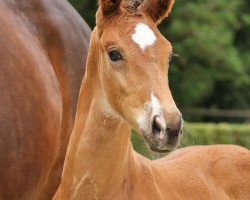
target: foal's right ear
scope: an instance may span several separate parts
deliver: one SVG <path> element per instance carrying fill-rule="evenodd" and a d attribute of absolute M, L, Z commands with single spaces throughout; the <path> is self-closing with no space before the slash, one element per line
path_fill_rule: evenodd
<path fill-rule="evenodd" d="M 171 11 L 174 1 L 175 0 L 144 0 L 140 7 L 141 7 L 142 11 L 143 11 L 149 15 L 155 22 L 157 24 L 158 24 L 162 21 L 161 20 L 167 17 Z"/>
<path fill-rule="evenodd" d="M 101 11 L 103 16 L 106 16 L 116 12 L 120 10 L 120 5 L 122 1 L 123 0 L 98 0 Z"/>

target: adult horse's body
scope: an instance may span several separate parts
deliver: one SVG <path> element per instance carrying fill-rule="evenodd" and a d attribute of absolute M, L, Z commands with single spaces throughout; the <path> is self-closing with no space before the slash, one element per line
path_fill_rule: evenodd
<path fill-rule="evenodd" d="M 62 167 L 69 138 L 72 129 L 81 80 L 84 74 L 85 63 L 90 33 L 90 29 L 77 13 L 66 0 L 0 0 L 0 7 L 0 199 L 6 200 L 25 199 L 50 199 L 59 184 Z"/>
<path fill-rule="evenodd" d="M 157 23 L 169 13 L 174 0 L 147 0 L 138 8 L 138 0 L 99 0 L 100 6 L 97 12 L 97 25 L 92 33 L 87 62 L 86 74 L 81 87 L 75 122 L 65 161 L 61 184 L 53 200 L 79 200 L 83 199 L 94 200 L 180 200 L 186 199 L 191 200 L 227 200 L 231 199 L 244 200 L 250 200 L 250 151 L 244 148 L 231 145 L 221 145 L 185 148 L 171 154 L 167 158 L 151 161 L 139 155 L 134 151 L 130 142 L 130 131 L 132 127 L 138 130 L 144 137 L 148 145 L 156 151 L 168 151 L 174 149 L 177 145 L 181 136 L 181 115 L 174 102 L 166 78 L 167 71 L 169 66 L 168 61 L 172 52 L 171 44 L 164 38 L 156 27 Z"/>

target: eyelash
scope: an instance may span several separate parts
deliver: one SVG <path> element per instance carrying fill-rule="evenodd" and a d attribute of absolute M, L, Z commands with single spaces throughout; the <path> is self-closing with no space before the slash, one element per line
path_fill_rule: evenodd
<path fill-rule="evenodd" d="M 168 62 L 170 63 L 174 55 L 174 53 L 172 51 L 169 56 L 169 58 Z"/>
<path fill-rule="evenodd" d="M 172 52 L 171 54 L 170 52 L 169 61 L 168 62 L 170 63 L 174 56 L 175 57 L 179 57 L 179 54 L 176 54 Z"/>

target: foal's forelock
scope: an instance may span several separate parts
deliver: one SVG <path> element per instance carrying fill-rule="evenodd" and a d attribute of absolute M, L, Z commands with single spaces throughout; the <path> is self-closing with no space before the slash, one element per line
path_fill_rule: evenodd
<path fill-rule="evenodd" d="M 99 5 L 100 5 L 96 15 L 96 22 L 97 26 L 101 24 L 100 21 L 106 18 L 107 19 L 109 20 L 123 12 L 128 12 L 126 13 L 134 14 L 139 16 L 143 14 L 142 13 L 148 16 L 157 24 L 159 24 L 164 18 L 168 17 L 168 16 L 171 11 L 174 1 L 175 0 L 99 0 Z"/>

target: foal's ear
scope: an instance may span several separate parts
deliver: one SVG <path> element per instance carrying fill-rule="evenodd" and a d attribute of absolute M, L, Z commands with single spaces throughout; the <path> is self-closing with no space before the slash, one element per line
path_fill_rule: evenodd
<path fill-rule="evenodd" d="M 103 16 L 106 16 L 111 14 L 119 10 L 120 9 L 120 5 L 122 0 L 98 0 L 99 5 L 102 12 Z"/>
<path fill-rule="evenodd" d="M 146 0 L 142 3 L 141 7 L 142 11 L 143 11 L 147 14 L 154 20 L 156 24 L 159 24 L 161 21 L 162 20 L 168 16 L 171 11 L 172 5 L 173 7 L 174 0 Z"/>

